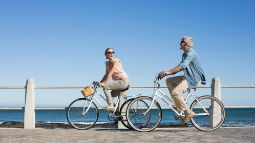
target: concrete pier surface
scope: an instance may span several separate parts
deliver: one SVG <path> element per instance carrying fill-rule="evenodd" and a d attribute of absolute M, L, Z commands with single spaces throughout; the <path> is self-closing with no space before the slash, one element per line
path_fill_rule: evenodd
<path fill-rule="evenodd" d="M 250 126 L 248 127 L 224 127 L 212 132 L 203 132 L 196 129 L 192 127 L 184 128 L 186 127 L 178 128 L 158 128 L 151 132 L 139 132 L 131 130 L 124 129 L 108 128 L 94 128 L 87 130 L 65 129 L 44 129 L 40 128 L 32 129 L 10 128 L 0 128 L 0 143 L 10 143 L 8 142 L 16 143 L 84 143 L 95 143 L 104 142 L 109 143 L 116 142 L 114 143 L 133 142 L 142 142 L 175 143 L 213 143 L 221 143 L 225 142 L 232 143 L 255 143 L 255 126 Z"/>

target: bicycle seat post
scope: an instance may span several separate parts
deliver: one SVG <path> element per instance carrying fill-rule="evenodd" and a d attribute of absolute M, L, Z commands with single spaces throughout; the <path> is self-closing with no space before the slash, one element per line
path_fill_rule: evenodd
<path fill-rule="evenodd" d="M 127 100 L 126 96 L 123 95 L 125 91 L 129 89 L 129 85 L 128 87 L 122 90 L 119 90 L 119 93 L 117 102 L 115 106 L 115 110 L 112 115 L 112 119 L 113 118 L 118 121 L 117 126 L 118 124 L 118 128 L 122 128 L 125 126 L 121 125 L 124 123 L 120 123 L 123 121 L 121 121 L 123 117 L 121 116 L 123 116 L 121 112 L 121 108 L 123 104 L 127 104 L 125 102 L 126 98 Z"/>
<path fill-rule="evenodd" d="M 127 88 L 126 88 L 122 90 L 120 90 L 120 96 L 124 97 L 126 100 L 126 98 L 127 97 L 122 94 L 129 89 L 129 85 L 128 84 Z"/>

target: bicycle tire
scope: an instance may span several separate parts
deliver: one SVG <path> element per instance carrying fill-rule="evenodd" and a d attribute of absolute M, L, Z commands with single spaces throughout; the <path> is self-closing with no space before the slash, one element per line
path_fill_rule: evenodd
<path fill-rule="evenodd" d="M 98 114 L 99 116 L 98 109 L 95 103 L 89 99 L 85 98 L 79 98 L 71 102 L 66 111 L 66 116 L 68 121 L 71 126 L 77 129 L 81 130 L 85 130 L 90 128 L 94 126 L 98 119 Z M 90 102 L 91 102 L 91 105 L 87 112 L 84 111 L 86 111 L 88 107 Z"/>
<path fill-rule="evenodd" d="M 219 129 L 222 125 L 225 119 L 225 111 L 224 106 L 220 100 L 218 98 L 210 96 L 211 95 L 205 95 L 207 96 L 202 96 L 193 101 L 190 107 L 190 108 L 195 114 L 191 120 L 192 124 L 198 129 L 202 131 L 213 131 Z M 204 109 L 205 109 L 208 111 L 208 114 L 206 113 Z M 202 105 L 204 108 L 203 110 Z"/>
<path fill-rule="evenodd" d="M 162 111 L 160 106 L 157 101 L 154 100 L 153 104 L 152 101 L 152 97 L 142 96 L 131 101 L 127 109 L 127 119 L 130 126 L 134 129 L 141 132 L 148 132 L 153 130 L 159 125 L 162 118 Z M 149 110 L 148 110 L 150 107 L 151 105 L 151 109 Z M 146 114 L 143 113 L 147 112 L 146 113 Z"/>
<path fill-rule="evenodd" d="M 136 98 L 131 98 L 133 99 L 128 99 L 127 101 L 123 103 L 120 109 L 120 113 L 121 117 L 122 117 L 121 122 L 125 127 L 129 129 L 133 129 L 128 123 L 126 114 L 127 108 L 127 107 L 132 100 Z"/>

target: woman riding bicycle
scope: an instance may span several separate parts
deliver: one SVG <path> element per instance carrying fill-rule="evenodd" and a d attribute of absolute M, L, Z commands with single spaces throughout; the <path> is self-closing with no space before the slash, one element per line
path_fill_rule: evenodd
<path fill-rule="evenodd" d="M 107 59 L 109 60 L 105 62 L 106 66 L 106 72 L 102 79 L 99 83 L 99 86 L 103 87 L 104 92 L 106 96 L 108 104 L 108 106 L 103 109 L 108 110 L 114 110 L 113 100 L 112 97 L 115 97 L 120 95 L 121 90 L 122 90 L 126 89 L 129 85 L 129 81 L 128 76 L 124 70 L 123 70 L 121 61 L 119 60 L 121 59 L 114 58 L 114 50 L 111 48 L 107 48 L 105 51 L 106 60 Z M 114 82 L 109 82 L 112 77 L 113 81 Z"/>

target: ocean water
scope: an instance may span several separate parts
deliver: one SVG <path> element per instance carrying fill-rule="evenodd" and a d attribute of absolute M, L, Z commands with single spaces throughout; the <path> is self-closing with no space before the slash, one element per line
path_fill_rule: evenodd
<path fill-rule="evenodd" d="M 225 109 L 226 113 L 226 117 L 223 126 L 254 126 L 255 118 L 255 109 L 253 108 L 227 108 Z M 65 123 L 67 122 L 66 115 L 66 111 L 64 110 L 36 110 L 35 114 L 36 116 L 36 122 L 57 123 Z M 24 120 L 24 111 L 22 110 L 0 110 L 0 123 L 7 121 L 16 121 L 23 122 Z M 168 109 L 163 109 L 161 124 L 180 124 L 180 122 L 175 120 L 173 111 Z M 99 116 L 98 123 L 104 123 L 111 122 L 108 118 L 108 113 L 102 110 L 99 110 Z"/>

